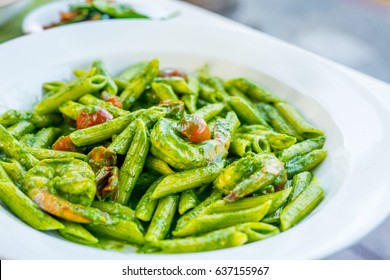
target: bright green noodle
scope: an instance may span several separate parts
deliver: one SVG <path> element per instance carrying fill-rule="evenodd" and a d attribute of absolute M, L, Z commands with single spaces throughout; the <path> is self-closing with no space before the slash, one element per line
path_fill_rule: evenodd
<path fill-rule="evenodd" d="M 1 125 L 0 126 L 0 151 L 4 152 L 6 155 L 19 161 L 24 167 L 28 169 L 33 167 L 38 161 L 35 157 L 29 154 L 22 151 L 23 146 Z"/>
<path fill-rule="evenodd" d="M 67 221 L 62 221 L 65 227 L 63 229 L 59 229 L 59 233 L 66 239 L 70 240 L 70 241 L 82 244 L 90 245 L 98 243 L 98 239 L 95 237 L 85 229 L 82 225 L 75 223 L 74 223 Z"/>
<path fill-rule="evenodd" d="M 4 169 L 13 182 L 18 185 L 19 189 L 24 183 L 24 178 L 26 174 L 25 170 L 17 160 L 13 159 L 5 159 L 4 161 L 0 161 L 0 164 Z"/>
<path fill-rule="evenodd" d="M 261 220 L 267 213 L 271 205 L 272 201 L 266 201 L 266 202 L 255 207 L 243 210 L 211 214 L 206 213 L 200 216 L 195 218 L 181 229 L 173 232 L 173 236 L 181 237 L 208 232 L 218 229 L 228 227 L 234 225 L 238 223 L 253 222 L 257 222 Z"/>
<path fill-rule="evenodd" d="M 130 195 L 141 172 L 146 159 L 147 154 L 149 150 L 149 142 L 147 138 L 147 130 L 145 124 L 141 120 L 137 120 L 137 124 L 138 130 L 135 135 L 131 145 L 127 153 L 125 160 L 121 169 L 120 176 L 121 180 L 119 184 L 118 198 L 118 202 L 125 205 L 129 202 Z"/>
<path fill-rule="evenodd" d="M 178 202 L 179 198 L 178 195 L 170 195 L 160 199 L 155 212 L 145 236 L 145 241 L 163 240 L 167 235 L 171 227 L 172 221 L 175 214 L 177 210 Z"/>
<path fill-rule="evenodd" d="M 34 107 L 34 112 L 40 114 L 44 114 L 56 112 L 58 111 L 58 107 L 65 102 L 71 100 L 76 100 L 82 96 L 86 94 L 92 93 L 101 89 L 107 84 L 107 79 L 103 76 L 98 75 L 93 77 L 83 78 L 73 83 L 71 83 L 65 87 L 60 89 L 57 93 L 43 100 Z"/>
<path fill-rule="evenodd" d="M 158 184 L 152 195 L 152 199 L 157 199 L 166 196 L 170 194 L 177 193 L 188 190 L 208 184 L 214 181 L 223 168 L 225 162 L 221 161 L 207 166 L 175 173 L 167 176 Z"/>
<path fill-rule="evenodd" d="M 179 206 L 178 210 L 180 215 L 182 215 L 189 210 L 194 208 L 195 207 L 199 204 L 199 198 L 196 191 L 197 190 L 191 189 L 190 190 L 182 192 L 180 196 L 179 205 Z"/>
<path fill-rule="evenodd" d="M 318 178 L 314 177 L 309 185 L 288 205 L 283 209 L 280 215 L 281 229 L 284 231 L 290 228 L 296 224 L 310 213 L 322 200 L 324 196 L 324 191 Z"/>
<path fill-rule="evenodd" d="M 72 141 L 76 146 L 85 146 L 101 142 L 110 138 L 115 134 L 122 132 L 126 128 L 128 124 L 135 120 L 140 113 L 141 112 L 137 112 L 131 113 L 127 115 L 120 117 L 98 125 L 75 131 L 70 134 Z"/>
<path fill-rule="evenodd" d="M 82 97 L 77 101 L 81 103 L 81 104 L 88 105 L 94 105 L 103 108 L 109 112 L 115 117 L 118 117 L 123 116 L 129 114 L 129 112 L 125 110 L 123 110 L 115 106 L 110 102 L 107 102 L 96 97 L 90 94 L 87 94 Z"/>
<path fill-rule="evenodd" d="M 164 253 L 186 253 L 193 252 L 206 251 L 239 246 L 249 241 L 247 235 L 239 231 L 235 227 L 228 228 L 214 231 L 200 236 L 177 239 L 166 240 L 153 242 L 143 248 L 143 251 L 147 253 L 159 252 Z"/>

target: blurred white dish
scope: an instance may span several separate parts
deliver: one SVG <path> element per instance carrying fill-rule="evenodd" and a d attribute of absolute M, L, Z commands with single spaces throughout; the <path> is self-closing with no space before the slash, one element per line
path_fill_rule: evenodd
<path fill-rule="evenodd" d="M 277 95 L 292 103 L 314 124 L 325 131 L 327 138 L 326 147 L 330 156 L 314 171 L 323 184 L 326 192 L 325 199 L 313 213 L 294 228 L 269 239 L 234 248 L 215 251 L 176 255 L 154 255 L 136 254 L 132 248 L 126 248 L 122 251 L 106 251 L 76 244 L 61 239 L 58 235 L 39 232 L 26 225 L 7 210 L 1 209 L 0 253 L 2 258 L 43 259 L 254 259 L 308 259 L 324 257 L 356 241 L 385 219 L 390 211 L 388 200 L 390 196 L 388 164 L 390 149 L 388 144 L 390 116 L 387 110 L 376 97 L 345 74 L 324 60 L 307 52 L 257 32 L 242 33 L 209 26 L 166 22 L 117 20 L 113 21 L 85 23 L 66 26 L 11 41 L 0 46 L 0 72 L 8 75 L 0 75 L 0 113 L 9 108 L 22 109 L 31 109 L 39 97 L 42 83 L 51 80 L 63 80 L 71 77 L 73 68 L 87 67 L 92 60 L 99 58 L 104 60 L 113 74 L 117 74 L 133 62 L 158 57 L 163 67 L 170 66 L 186 69 L 194 69 L 208 62 L 214 74 L 227 78 L 241 76 L 257 80 Z"/>
<path fill-rule="evenodd" d="M 34 10 L 27 15 L 24 20 L 22 24 L 22 29 L 25 34 L 40 32 L 44 30 L 44 26 L 48 26 L 52 24 L 60 21 L 60 12 L 64 12 L 69 11 L 69 5 L 76 3 L 83 3 L 83 0 L 65 0 L 63 1 L 55 1 L 51 3 L 44 5 Z M 177 11 L 172 9 L 171 5 L 166 5 L 166 3 L 161 3 L 160 1 L 146 0 L 116 0 L 116 2 L 120 2 L 129 3 L 136 11 L 146 15 L 153 19 L 159 19 L 168 17 L 175 14 Z"/>
<path fill-rule="evenodd" d="M 31 0 L 0 0 L 0 27 L 14 17 L 24 9 L 30 1 Z"/>

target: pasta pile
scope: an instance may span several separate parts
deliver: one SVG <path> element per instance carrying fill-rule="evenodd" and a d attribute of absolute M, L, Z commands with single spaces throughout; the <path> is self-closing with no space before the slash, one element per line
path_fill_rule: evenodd
<path fill-rule="evenodd" d="M 310 213 L 323 200 L 324 192 L 320 182 L 310 171 L 326 158 L 324 132 L 311 124 L 292 106 L 245 77 L 226 80 L 211 75 L 207 66 L 191 73 L 178 69 L 160 69 L 158 59 L 132 65 L 114 79 L 101 60 L 94 61 L 89 70 L 74 70 L 75 80 L 68 82 L 56 81 L 43 84 L 43 97 L 31 112 L 10 110 L 0 116 L 0 200 L 17 216 L 27 224 L 39 230 L 58 230 L 62 237 L 71 241 L 92 246 L 102 246 L 103 241 L 114 240 L 135 245 L 144 253 L 185 253 L 227 248 L 265 239 L 293 227 Z"/>

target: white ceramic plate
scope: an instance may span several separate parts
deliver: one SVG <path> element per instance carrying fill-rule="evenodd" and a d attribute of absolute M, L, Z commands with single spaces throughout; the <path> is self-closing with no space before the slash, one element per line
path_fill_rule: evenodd
<path fill-rule="evenodd" d="M 60 12 L 68 12 L 71 4 L 84 2 L 84 0 L 63 0 L 61 1 L 56 1 L 47 4 L 35 9 L 26 16 L 22 24 L 22 29 L 25 34 L 40 32 L 44 30 L 43 26 L 48 26 L 54 23 L 58 23 L 60 20 Z M 116 0 L 116 2 L 121 2 L 130 4 L 137 12 L 147 15 L 153 20 L 156 20 L 169 17 L 177 14 L 179 16 L 178 10 L 173 9 L 171 4 L 161 1 L 147 0 Z"/>
<path fill-rule="evenodd" d="M 209 26 L 176 24 L 167 22 L 129 21 L 110 21 L 78 24 L 62 27 L 11 41 L 0 46 L 0 113 L 8 108 L 31 109 L 40 94 L 42 81 L 70 79 L 73 69 L 88 66 L 93 59 L 100 58 L 104 60 L 113 74 L 117 74 L 130 64 L 144 59 L 160 58 L 162 65 L 190 69 L 194 69 L 206 63 L 210 64 L 212 72 L 225 78 L 243 76 L 257 80 L 277 95 L 286 99 L 301 110 L 307 118 L 326 131 L 329 156 L 314 173 L 322 180 L 327 197 L 311 215 L 294 228 L 269 239 L 239 247 L 215 251 L 181 255 L 140 255 L 127 250 L 122 252 L 101 250 L 68 242 L 55 235 L 37 231 L 27 226 L 5 209 L 0 208 L 0 255 L 5 258 L 84 259 L 167 259 L 177 258 L 211 259 L 308 259 L 324 257 L 356 241 L 371 230 L 386 217 L 390 210 L 388 200 L 390 196 L 388 162 L 390 156 L 389 133 L 387 126 L 390 120 L 387 110 L 373 95 L 347 76 L 322 59 L 297 48 L 256 32 L 239 33 Z"/>
<path fill-rule="evenodd" d="M 0 3 L 0 26 L 1 26 L 6 23 L 14 17 L 18 15 L 27 5 L 30 1 L 31 0 L 1 0 Z"/>

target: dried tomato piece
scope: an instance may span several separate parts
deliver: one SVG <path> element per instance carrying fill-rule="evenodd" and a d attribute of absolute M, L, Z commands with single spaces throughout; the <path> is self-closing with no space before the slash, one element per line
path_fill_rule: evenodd
<path fill-rule="evenodd" d="M 109 198 L 111 200 L 115 202 L 117 198 L 119 185 L 119 170 L 117 167 L 113 166 L 108 166 L 101 168 L 97 174 L 96 175 L 97 193 L 97 197 L 101 200 L 105 200 Z"/>
<path fill-rule="evenodd" d="M 116 165 L 116 162 L 117 158 L 115 153 L 102 146 L 100 146 L 93 148 L 88 154 L 88 162 L 89 164 L 95 172 L 103 167 Z"/>

